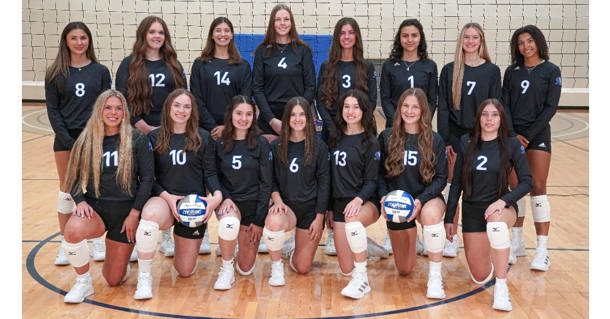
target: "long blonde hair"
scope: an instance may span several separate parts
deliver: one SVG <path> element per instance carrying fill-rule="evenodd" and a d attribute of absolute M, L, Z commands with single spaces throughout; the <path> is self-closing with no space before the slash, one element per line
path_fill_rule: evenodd
<path fill-rule="evenodd" d="M 429 185 L 436 173 L 435 168 L 436 161 L 435 154 L 433 150 L 433 138 L 430 115 L 428 104 L 427 97 L 423 90 L 419 88 L 409 88 L 401 95 L 397 104 L 397 109 L 394 117 L 392 130 L 388 142 L 388 156 L 384 164 L 387 171 L 387 176 L 392 177 L 400 175 L 404 170 L 404 160 L 403 162 L 404 147 L 406 140 L 406 134 L 404 124 L 400 110 L 405 100 L 409 96 L 414 96 L 417 100 L 421 111 L 421 115 L 418 122 L 419 126 L 418 147 L 421 160 L 419 171 L 425 185 Z"/>
<path fill-rule="evenodd" d="M 483 29 L 479 24 L 475 22 L 465 24 L 461 31 L 456 42 L 455 58 L 454 62 L 452 80 L 452 98 L 455 111 L 461 109 L 461 93 L 465 64 L 464 60 L 465 60 L 463 48 L 463 38 L 466 30 L 470 28 L 477 30 L 481 39 L 481 43 L 478 52 L 479 56 L 488 62 L 492 62 L 487 48 Z"/>
<path fill-rule="evenodd" d="M 99 188 L 102 164 L 103 141 L 105 136 L 102 115 L 103 108 L 110 97 L 117 97 L 121 102 L 123 106 L 124 116 L 121 123 L 119 132 L 120 136 L 119 149 L 119 159 L 116 177 L 117 183 L 123 191 L 131 195 L 132 161 L 132 129 L 130 123 L 130 115 L 125 97 L 118 91 L 113 89 L 109 89 L 101 93 L 94 104 L 92 113 L 84 129 L 76 141 L 71 152 L 68 167 L 68 171 L 65 182 L 65 185 L 72 189 L 77 182 L 78 184 L 78 193 L 86 193 L 87 186 L 88 182 L 92 179 L 94 189 L 95 197 L 100 198 Z"/>

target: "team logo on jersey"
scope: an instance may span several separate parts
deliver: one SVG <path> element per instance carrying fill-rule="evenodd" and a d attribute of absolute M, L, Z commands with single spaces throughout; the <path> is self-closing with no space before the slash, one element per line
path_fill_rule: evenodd
<path fill-rule="evenodd" d="M 272 151 L 269 151 L 268 160 L 270 160 L 270 162 L 273 158 Z"/>
<path fill-rule="evenodd" d="M 148 142 L 148 151 L 153 151 L 152 143 L 149 141 Z"/>
<path fill-rule="evenodd" d="M 381 156 L 379 151 L 378 151 L 374 153 L 374 160 L 378 160 L 376 161 L 380 160 Z"/>
<path fill-rule="evenodd" d="M 562 82 L 561 77 L 556 77 L 558 78 L 555 78 L 554 84 L 557 86 L 561 86 Z"/>
<path fill-rule="evenodd" d="M 525 148 L 522 144 L 520 147 L 520 151 L 522 155 L 523 154 L 525 153 Z"/>
<path fill-rule="evenodd" d="M 400 66 L 400 64 L 401 63 L 398 62 L 394 63 L 394 66 Z"/>

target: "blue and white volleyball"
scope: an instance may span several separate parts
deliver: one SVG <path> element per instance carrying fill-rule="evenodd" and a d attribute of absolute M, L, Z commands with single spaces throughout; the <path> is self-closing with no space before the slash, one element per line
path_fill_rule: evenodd
<path fill-rule="evenodd" d="M 403 223 L 407 221 L 412 215 L 414 210 L 414 200 L 412 196 L 408 192 L 400 190 L 395 190 L 388 193 L 385 198 L 384 203 L 384 208 L 387 218 L 387 220 L 396 223 Z"/>
<path fill-rule="evenodd" d="M 177 209 L 180 220 L 181 223 L 188 227 L 194 228 L 202 225 L 207 215 L 207 203 L 205 200 L 201 199 L 199 195 L 195 194 L 189 194 L 179 201 L 177 205 Z"/>

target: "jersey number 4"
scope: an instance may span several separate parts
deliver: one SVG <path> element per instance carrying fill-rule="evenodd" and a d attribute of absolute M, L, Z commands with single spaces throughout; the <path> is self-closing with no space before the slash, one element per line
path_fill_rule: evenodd
<path fill-rule="evenodd" d="M 279 67 L 285 69 L 287 68 L 286 57 L 282 57 L 282 58 L 277 65 Z"/>

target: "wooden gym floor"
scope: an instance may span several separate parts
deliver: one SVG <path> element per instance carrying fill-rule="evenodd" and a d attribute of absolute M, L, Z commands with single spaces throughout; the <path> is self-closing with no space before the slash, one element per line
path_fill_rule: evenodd
<path fill-rule="evenodd" d="M 59 245 L 57 219 L 55 209 L 58 184 L 52 149 L 53 138 L 44 107 L 40 105 L 22 105 L 22 182 L 23 200 L 22 223 L 22 306 L 24 318 L 201 318 L 296 318 L 340 317 L 427 318 L 487 318 L 492 317 L 513 318 L 589 318 L 589 138 L 588 111 L 561 111 L 552 119 L 553 153 L 548 189 L 553 215 L 549 247 L 552 266 L 547 273 L 530 271 L 529 265 L 534 253 L 536 241 L 529 200 L 524 235 L 528 256 L 519 258 L 517 264 L 511 267 L 508 275 L 513 311 L 508 314 L 491 310 L 493 291 L 491 283 L 481 287 L 471 282 L 462 246 L 457 258 L 443 258 L 443 275 L 447 298 L 441 302 L 425 298 L 428 266 L 426 257 L 419 257 L 412 275 L 402 277 L 397 274 L 392 257 L 376 261 L 369 261 L 368 271 L 372 292 L 361 300 L 351 300 L 341 296 L 340 291 L 350 279 L 340 275 L 336 258 L 324 254 L 325 233 L 312 270 L 308 275 L 297 275 L 285 266 L 287 286 L 271 288 L 267 283 L 271 266 L 268 254 L 258 254 L 254 275 L 246 277 L 236 275 L 236 282 L 231 290 L 223 292 L 212 290 L 222 260 L 214 255 L 199 256 L 197 272 L 190 278 L 178 278 L 172 268 L 172 259 L 157 253 L 153 265 L 153 300 L 137 301 L 132 298 L 136 286 L 137 263 L 132 263 L 132 275 L 123 286 L 110 288 L 101 277 L 101 262 L 92 262 L 91 272 L 96 293 L 80 305 L 66 305 L 62 297 L 74 282 L 75 274 L 70 266 L 54 267 L 53 261 Z M 385 233 L 385 224 L 381 220 L 368 228 L 369 236 L 381 243 Z M 213 250 L 217 247 L 216 222 L 214 217 L 209 226 Z"/>

